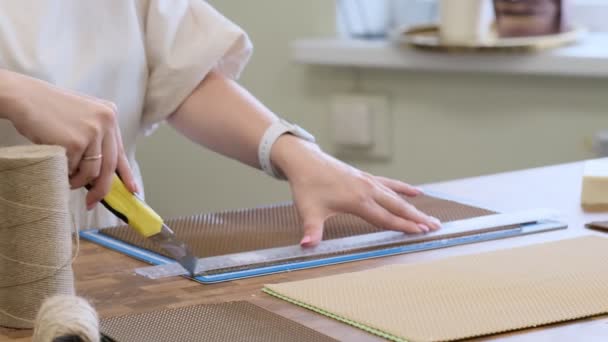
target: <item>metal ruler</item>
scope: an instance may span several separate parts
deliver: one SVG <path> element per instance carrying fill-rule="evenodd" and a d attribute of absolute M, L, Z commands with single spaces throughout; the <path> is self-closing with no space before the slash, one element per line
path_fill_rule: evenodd
<path fill-rule="evenodd" d="M 392 231 L 385 231 L 323 241 L 318 246 L 311 248 L 304 248 L 298 245 L 265 249 L 203 258 L 199 259 L 195 274 L 202 274 L 210 271 L 260 265 L 276 262 L 286 262 L 308 258 L 321 257 L 332 254 L 353 252 L 373 248 L 389 248 L 398 245 L 407 245 L 413 248 L 404 249 L 402 253 L 409 251 L 425 250 L 460 244 L 558 229 L 567 227 L 564 223 L 560 222 L 556 211 L 547 209 L 536 209 L 502 214 L 496 214 L 449 222 L 443 224 L 440 230 L 424 234 L 408 234 Z M 190 274 L 176 262 L 162 265 L 135 269 L 137 274 L 153 279 Z"/>

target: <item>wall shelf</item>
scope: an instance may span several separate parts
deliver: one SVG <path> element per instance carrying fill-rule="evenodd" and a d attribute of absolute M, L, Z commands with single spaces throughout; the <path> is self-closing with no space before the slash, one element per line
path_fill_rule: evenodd
<path fill-rule="evenodd" d="M 579 43 L 555 49 L 531 54 L 475 54 L 469 53 L 451 54 L 423 51 L 408 47 L 400 46 L 388 41 L 373 41 L 333 38 L 305 39 L 294 41 L 291 46 L 292 57 L 297 63 L 342 67 L 397 69 L 416 71 L 468 72 L 522 74 L 556 76 L 573 76 L 597 78 L 608 78 L 608 33 L 589 33 Z"/>

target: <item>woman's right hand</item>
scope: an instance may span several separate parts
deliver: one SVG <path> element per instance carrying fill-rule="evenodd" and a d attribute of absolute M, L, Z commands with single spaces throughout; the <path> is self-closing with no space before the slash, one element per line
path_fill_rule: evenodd
<path fill-rule="evenodd" d="M 116 117 L 117 109 L 113 103 L 63 89 L 43 81 L 3 70 L 0 82 L 10 85 L 2 89 L 11 92 L 9 106 L 4 106 L 3 115 L 9 119 L 20 133 L 34 143 L 63 146 L 66 150 L 69 164 L 70 184 L 72 188 L 79 188 L 91 184 L 86 200 L 88 209 L 92 208 L 109 192 L 114 174 L 117 170 L 129 191 L 137 192 L 138 190 L 123 147 L 122 140 Z"/>

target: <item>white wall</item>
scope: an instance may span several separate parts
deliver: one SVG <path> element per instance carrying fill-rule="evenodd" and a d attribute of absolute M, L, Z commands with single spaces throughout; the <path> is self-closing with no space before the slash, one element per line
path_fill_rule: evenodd
<path fill-rule="evenodd" d="M 563 78 L 419 73 L 370 70 L 360 71 L 356 82 L 356 71 L 348 69 L 300 66 L 289 61 L 289 41 L 297 38 L 332 34 L 334 30 L 334 1 L 323 0 L 295 1 L 261 0 L 254 1 L 216 0 L 211 2 L 219 10 L 247 30 L 254 43 L 256 53 L 240 81 L 274 111 L 303 125 L 315 134 L 323 147 L 328 145 L 328 97 L 330 93 L 350 91 L 357 85 L 360 91 L 385 94 L 391 97 L 396 154 L 389 163 L 353 162 L 368 171 L 403 179 L 416 184 L 583 159 L 592 156 L 585 142 L 599 129 L 608 127 L 608 81 Z M 162 214 L 168 216 L 184 215 L 221 209 L 251 206 L 289 199 L 288 184 L 272 180 L 258 172 L 204 150 L 179 137 L 169 127 L 163 127 L 155 134 L 140 143 L 138 155 L 144 175 L 148 200 Z"/>

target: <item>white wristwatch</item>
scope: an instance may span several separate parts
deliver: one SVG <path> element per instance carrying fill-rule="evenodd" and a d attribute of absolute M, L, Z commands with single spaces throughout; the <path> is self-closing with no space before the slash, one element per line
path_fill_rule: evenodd
<path fill-rule="evenodd" d="M 276 170 L 273 166 L 270 159 L 270 153 L 273 145 L 280 136 L 287 133 L 292 134 L 295 136 L 314 143 L 316 138 L 311 134 L 299 126 L 289 122 L 283 119 L 279 119 L 268 127 L 263 136 L 259 145 L 258 152 L 258 157 L 262 170 L 269 175 L 278 179 L 285 179 L 285 176 Z"/>

